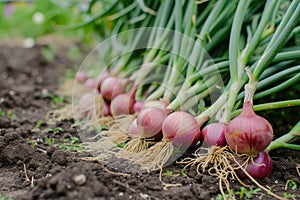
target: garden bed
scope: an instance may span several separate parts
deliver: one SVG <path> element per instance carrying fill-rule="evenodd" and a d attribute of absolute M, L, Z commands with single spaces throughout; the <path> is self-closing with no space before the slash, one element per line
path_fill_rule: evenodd
<path fill-rule="evenodd" d="M 54 95 L 59 85 L 59 81 L 66 70 L 72 68 L 74 64 L 65 57 L 55 53 L 53 61 L 47 61 L 42 53 L 42 49 L 48 46 L 38 45 L 32 48 L 12 47 L 3 44 L 0 48 L 0 106 L 1 110 L 0 129 L 0 199 L 41 199 L 171 199 L 207 199 L 216 198 L 220 193 L 217 179 L 205 173 L 198 175 L 193 167 L 185 171 L 182 166 L 174 164 L 165 168 L 162 173 L 163 181 L 167 183 L 181 184 L 182 186 L 172 187 L 165 190 L 159 178 L 159 172 L 148 172 L 136 171 L 131 173 L 117 170 L 112 165 L 99 162 L 91 158 L 90 154 L 83 151 L 78 133 L 78 127 L 74 126 L 74 119 L 61 120 L 55 124 L 49 124 L 45 118 L 46 113 L 65 100 Z M 298 152 L 289 150 L 279 149 L 270 153 L 274 166 L 272 176 L 258 182 L 280 196 L 284 196 L 300 200 L 300 189 L 293 190 L 293 183 L 299 185 L 299 173 L 296 168 L 300 161 L 300 156 Z M 242 199 L 249 195 L 256 199 L 274 199 L 261 191 L 256 190 L 257 186 L 246 180 L 245 182 L 253 186 L 244 193 Z M 232 191 L 240 195 L 245 190 L 236 182 L 232 182 Z M 286 131 L 290 128 L 279 122 L 274 125 L 274 130 Z M 118 159 L 113 162 L 119 163 Z M 189 153 L 194 152 L 193 148 Z"/>

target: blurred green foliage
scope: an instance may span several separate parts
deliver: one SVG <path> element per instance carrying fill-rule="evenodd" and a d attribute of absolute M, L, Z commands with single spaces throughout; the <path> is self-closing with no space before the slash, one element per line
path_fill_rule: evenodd
<path fill-rule="evenodd" d="M 79 29 L 69 29 L 72 25 L 80 23 L 86 20 L 85 17 L 83 0 L 81 4 L 75 2 L 79 2 L 81 1 L 67 0 L 35 0 L 29 1 L 23 0 L 25 1 L 18 1 L 0 2 L 0 9 L 1 13 L 0 18 L 0 40 L 16 37 L 27 38 L 31 38 L 35 39 L 53 32 L 60 34 L 69 38 L 76 39 L 86 44 L 92 44 L 95 38 L 93 36 L 95 31 L 93 26 L 86 26 Z"/>

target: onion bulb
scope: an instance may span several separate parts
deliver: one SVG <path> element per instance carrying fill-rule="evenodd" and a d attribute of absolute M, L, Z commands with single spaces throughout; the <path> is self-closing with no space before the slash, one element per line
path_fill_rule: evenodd
<path fill-rule="evenodd" d="M 91 93 L 86 93 L 82 96 L 81 97 L 79 101 L 79 105 L 80 113 L 84 118 L 91 110 L 91 108 L 93 104 L 93 100 L 94 98 L 93 96 L 94 94 L 90 92 Z"/>
<path fill-rule="evenodd" d="M 104 70 L 99 76 L 98 78 L 97 89 L 100 94 L 101 92 L 101 86 L 105 79 L 106 79 L 112 75 L 106 70 Z"/>
<path fill-rule="evenodd" d="M 78 71 L 75 76 L 75 80 L 79 82 L 84 83 L 88 78 L 88 77 L 85 72 L 81 71 Z"/>
<path fill-rule="evenodd" d="M 98 116 L 102 115 L 100 107 L 102 108 L 102 106 L 101 106 L 103 102 L 101 95 L 97 93 L 93 92 L 88 92 L 90 93 L 85 93 L 80 99 L 78 105 L 81 118 L 82 117 L 86 117 L 95 114 Z"/>
<path fill-rule="evenodd" d="M 132 114 L 134 113 L 135 95 L 136 92 L 138 87 L 134 85 L 130 92 L 125 94 L 121 94 L 117 96 L 112 100 L 111 105 L 111 114 L 114 116 L 116 116 L 124 114 Z"/>
<path fill-rule="evenodd" d="M 131 124 L 129 130 L 129 135 L 138 136 L 139 134 L 138 126 L 137 123 L 137 119 L 135 119 Z"/>
<path fill-rule="evenodd" d="M 255 156 L 253 160 L 249 159 L 249 161 L 245 167 L 247 168 L 245 169 L 248 174 L 254 178 L 259 179 L 263 179 L 271 175 L 273 167 L 273 165 L 271 157 L 265 151 L 261 151 L 256 157 Z M 240 171 L 239 169 L 238 174 L 240 178 L 245 178 L 247 177 L 245 173 L 241 170 Z"/>
<path fill-rule="evenodd" d="M 184 147 L 186 148 L 195 144 L 200 138 L 200 129 L 195 117 L 186 112 L 176 112 L 172 113 L 167 117 L 163 123 L 162 129 L 163 135 L 166 141 L 170 141 L 176 147 Z"/>
<path fill-rule="evenodd" d="M 226 144 L 225 136 L 226 128 L 227 127 L 225 124 L 221 123 L 211 123 L 204 127 L 202 131 L 202 137 L 203 145 L 207 147 L 216 146 L 225 146 Z"/>
<path fill-rule="evenodd" d="M 142 108 L 144 104 L 144 102 L 142 101 L 137 101 L 136 103 L 135 101 L 134 108 L 134 112 L 136 113 L 140 112 L 140 111 Z"/>
<path fill-rule="evenodd" d="M 236 117 L 229 122 L 226 132 L 225 136 L 227 143 L 232 150 L 238 153 L 243 154 L 255 155 L 262 151 L 269 145 L 272 140 L 273 136 L 273 130 L 271 124 L 267 120 L 262 117 L 257 115 L 254 113 L 252 104 L 250 102 L 246 101 L 243 106 L 242 112 Z"/>
<path fill-rule="evenodd" d="M 98 83 L 97 84 L 97 79 L 95 78 L 91 78 L 87 79 L 84 83 L 85 87 L 89 89 L 91 89 L 91 90 L 96 88 Z"/>
<path fill-rule="evenodd" d="M 104 107 L 103 108 L 103 116 L 110 116 L 111 115 L 110 110 L 110 104 L 109 103 L 105 103 Z"/>
<path fill-rule="evenodd" d="M 105 79 L 101 85 L 101 93 L 104 99 L 109 102 L 115 97 L 120 94 L 124 93 L 125 91 L 126 81 L 122 79 L 120 79 L 113 77 L 109 77 Z"/>
<path fill-rule="evenodd" d="M 167 116 L 167 114 L 163 109 L 153 108 L 144 108 L 146 109 L 142 109 L 137 116 L 137 123 L 139 131 L 139 135 L 143 138 L 151 138 L 156 137 L 154 138 L 161 137 L 162 124 Z"/>

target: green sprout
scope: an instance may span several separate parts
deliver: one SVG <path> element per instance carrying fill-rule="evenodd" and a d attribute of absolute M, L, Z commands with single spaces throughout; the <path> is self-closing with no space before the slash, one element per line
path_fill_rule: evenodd
<path fill-rule="evenodd" d="M 117 143 L 117 147 L 122 148 L 124 148 L 126 144 L 127 143 L 123 142 L 118 144 Z"/>
<path fill-rule="evenodd" d="M 295 194 L 291 194 L 286 192 L 283 193 L 284 197 L 284 198 L 289 199 L 295 199 L 296 195 Z"/>
<path fill-rule="evenodd" d="M 167 177 L 171 177 L 173 174 L 174 173 L 170 170 L 166 170 L 165 174 Z"/>
<path fill-rule="evenodd" d="M 225 196 L 222 196 L 220 193 L 216 198 L 216 200 L 221 200 L 226 199 L 230 200 L 232 199 L 236 199 L 235 196 L 236 195 L 238 195 L 238 198 L 241 199 L 250 199 L 254 198 L 254 195 L 256 195 L 260 193 L 261 191 L 261 189 L 257 188 L 258 189 L 254 189 L 250 188 L 250 190 L 248 190 L 244 187 L 240 187 L 240 191 L 234 192 L 233 190 L 229 190 L 227 195 L 226 193 Z"/>
<path fill-rule="evenodd" d="M 5 116 L 5 112 L 0 108 L 0 117 Z"/>
<path fill-rule="evenodd" d="M 13 198 L 11 197 L 6 197 L 8 198 L 3 197 L 0 193 L 0 200 L 13 200 Z"/>
<path fill-rule="evenodd" d="M 59 148 L 63 150 L 76 151 L 84 150 L 86 148 L 80 144 L 78 144 L 79 140 L 79 138 L 77 137 L 70 137 L 70 139 L 65 139 L 64 142 L 63 142 L 59 144 Z"/>
<path fill-rule="evenodd" d="M 297 185 L 293 180 L 289 179 L 289 181 L 288 179 L 285 186 L 285 190 L 289 189 L 288 188 L 288 187 L 292 189 L 292 190 L 296 190 L 297 189 Z"/>
<path fill-rule="evenodd" d="M 45 140 L 48 145 L 51 146 L 54 144 L 55 140 L 54 138 L 50 138 L 46 137 Z"/>
<path fill-rule="evenodd" d="M 253 198 L 254 195 L 259 193 L 261 190 L 259 188 L 255 189 L 250 188 L 249 192 L 246 188 L 242 187 L 241 186 L 240 191 L 236 192 L 235 194 L 239 195 L 239 197 L 241 200 L 244 196 L 249 199 Z"/>
<path fill-rule="evenodd" d="M 48 128 L 44 129 L 45 132 L 49 132 L 58 133 L 62 131 L 63 129 L 59 127 L 54 127 L 56 128 Z"/>
<path fill-rule="evenodd" d="M 185 177 L 187 177 L 187 173 L 186 168 L 184 168 L 180 170 L 182 175 Z"/>
<path fill-rule="evenodd" d="M 55 52 L 54 54 L 55 49 L 51 48 L 47 47 L 49 48 L 44 47 L 46 48 L 42 48 L 41 51 L 42 54 L 45 59 L 49 62 L 53 62 L 55 57 Z"/>
<path fill-rule="evenodd" d="M 9 110 L 6 114 L 8 118 L 14 121 L 15 121 L 19 118 L 15 115 L 17 114 L 14 114 L 12 110 Z"/>
<path fill-rule="evenodd" d="M 52 106 L 56 106 L 65 102 L 69 102 L 68 98 L 62 95 L 56 95 L 51 93 L 47 93 L 45 94 L 41 97 L 46 98 L 50 98 Z"/>
<path fill-rule="evenodd" d="M 32 148 L 35 148 L 36 142 L 34 140 L 30 140 L 30 144 Z"/>
<path fill-rule="evenodd" d="M 33 128 L 33 130 L 39 129 L 43 122 L 44 121 L 39 120 Z"/>

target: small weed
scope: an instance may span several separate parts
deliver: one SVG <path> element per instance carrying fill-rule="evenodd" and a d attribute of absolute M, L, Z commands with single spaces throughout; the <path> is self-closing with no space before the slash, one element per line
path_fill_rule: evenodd
<path fill-rule="evenodd" d="M 54 146 L 53 145 L 55 141 L 55 139 L 54 138 L 50 138 L 46 137 L 45 139 L 46 143 L 50 146 Z"/>
<path fill-rule="evenodd" d="M 289 189 L 288 188 L 288 187 L 292 189 L 292 190 L 296 190 L 297 189 L 297 185 L 294 181 L 289 179 L 289 181 L 288 179 L 285 186 L 285 190 Z"/>
<path fill-rule="evenodd" d="M 30 144 L 32 148 L 35 148 L 36 144 L 37 143 L 33 140 L 30 140 Z"/>
<path fill-rule="evenodd" d="M 170 170 L 166 170 L 165 174 L 167 177 L 171 177 L 173 174 L 174 173 Z"/>
<path fill-rule="evenodd" d="M 74 79 L 76 75 L 76 72 L 78 71 L 72 70 L 67 70 L 65 74 L 65 77 L 69 79 Z"/>
<path fill-rule="evenodd" d="M 186 168 L 184 168 L 180 170 L 182 175 L 185 177 L 187 177 L 187 175 Z"/>
<path fill-rule="evenodd" d="M 246 188 L 242 187 L 239 189 L 241 190 L 235 193 L 237 196 L 238 194 L 241 200 L 244 196 L 249 199 L 253 198 L 254 195 L 259 193 L 261 190 L 259 188 L 255 189 L 250 188 L 249 192 Z"/>
<path fill-rule="evenodd" d="M 79 144 L 72 144 L 60 143 L 59 146 L 59 148 L 63 150 L 76 151 L 80 151 L 85 149 L 85 147 L 84 147 Z"/>
<path fill-rule="evenodd" d="M 118 145 L 116 146 L 120 148 L 124 148 L 126 144 L 127 143 L 123 142 L 115 145 Z"/>
<path fill-rule="evenodd" d="M 45 94 L 41 97 L 46 98 L 50 98 L 51 100 L 52 107 L 53 106 L 55 106 L 61 104 L 65 102 L 68 102 L 68 100 L 65 96 L 61 95 L 55 95 L 51 93 L 47 93 Z"/>
<path fill-rule="evenodd" d="M 225 199 L 229 200 L 233 200 L 236 198 L 233 198 L 233 191 L 231 190 L 229 190 L 227 195 L 226 193 L 224 198 L 220 193 L 215 199 L 216 200 L 221 200 Z"/>
<path fill-rule="evenodd" d="M 5 112 L 0 108 L 0 117 L 5 116 Z"/>
<path fill-rule="evenodd" d="M 14 121 L 16 121 L 18 119 L 17 116 L 13 113 L 14 112 L 10 110 L 10 111 L 7 112 L 6 115 L 8 118 Z"/>
<path fill-rule="evenodd" d="M 6 197 L 8 198 L 3 197 L 0 193 L 0 200 L 13 200 L 13 198 L 11 197 Z"/>
<path fill-rule="evenodd" d="M 56 128 L 45 128 L 44 130 L 45 132 L 49 132 L 58 133 L 62 131 L 63 129 L 59 127 L 54 127 Z"/>
<path fill-rule="evenodd" d="M 174 173 L 174 172 L 170 170 L 166 170 L 165 175 L 168 177 L 172 177 L 170 176 L 177 177 L 181 175 L 183 175 L 184 176 L 182 172 L 183 171 L 179 171 L 182 173 Z"/>
<path fill-rule="evenodd" d="M 65 139 L 64 142 L 63 142 L 59 144 L 59 148 L 63 150 L 76 151 L 84 150 L 85 148 L 79 144 L 78 145 L 79 138 L 77 137 L 70 137 L 70 139 Z"/>
<path fill-rule="evenodd" d="M 38 137 L 37 142 L 41 144 L 44 143 L 44 139 L 43 138 L 39 138 Z"/>
<path fill-rule="evenodd" d="M 227 199 L 232 200 L 230 199 L 235 199 L 234 196 L 237 195 L 238 197 L 238 199 L 250 199 L 254 198 L 254 195 L 259 194 L 259 192 L 262 190 L 258 188 L 256 189 L 249 188 L 251 189 L 249 190 L 248 191 L 245 187 L 241 187 L 240 190 L 240 191 L 235 192 L 231 190 L 230 189 L 227 195 L 226 193 L 224 198 L 220 193 L 216 198 L 216 200 L 220 200 Z"/>
<path fill-rule="evenodd" d="M 39 129 L 43 122 L 40 120 L 39 120 L 33 128 L 34 130 Z"/>
<path fill-rule="evenodd" d="M 71 139 L 71 143 L 74 144 L 78 142 L 79 140 L 79 138 L 77 137 L 72 136 L 70 139 Z"/>
<path fill-rule="evenodd" d="M 34 181 L 34 177 L 32 176 L 30 187 L 33 188 L 35 187 Z"/>
<path fill-rule="evenodd" d="M 42 47 L 41 52 L 43 56 L 48 62 L 52 62 L 53 61 L 55 57 L 54 53 L 54 49 L 50 48 L 43 48 Z"/>
<path fill-rule="evenodd" d="M 103 131 L 108 130 L 108 127 L 104 125 L 99 126 L 101 127 L 94 127 L 96 128 L 92 129 L 98 133 Z"/>
<path fill-rule="evenodd" d="M 295 194 L 291 194 L 286 192 L 283 193 L 284 197 L 284 198 L 289 199 L 295 199 L 296 197 L 296 195 Z"/>

